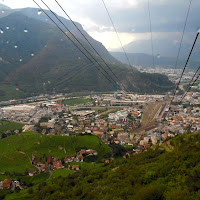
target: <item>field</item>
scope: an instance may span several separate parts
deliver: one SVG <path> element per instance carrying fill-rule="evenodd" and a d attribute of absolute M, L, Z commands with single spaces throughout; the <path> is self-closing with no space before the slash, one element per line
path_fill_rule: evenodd
<path fill-rule="evenodd" d="M 10 130 L 11 131 L 15 130 L 19 130 L 25 125 L 18 123 L 11 122 L 5 121 L 0 121 L 0 138 L 1 136 L 2 135 L 4 131 Z"/>
<path fill-rule="evenodd" d="M 25 173 L 31 166 L 31 158 L 33 154 L 39 157 L 47 156 L 51 156 L 56 157 L 60 159 L 65 157 L 66 155 L 70 155 L 74 154 L 82 148 L 94 149 L 98 152 L 98 156 L 94 158 L 99 162 L 103 156 L 108 153 L 111 152 L 110 148 L 95 136 L 77 136 L 75 137 L 71 136 L 67 137 L 59 136 L 48 136 L 30 132 L 26 132 L 28 133 L 23 133 L 18 136 L 18 135 L 11 136 L 4 139 L 0 140 L 0 172 L 8 172 L 12 174 L 17 173 Z"/>
<path fill-rule="evenodd" d="M 89 102 L 93 102 L 93 100 L 81 98 L 75 98 L 71 99 L 66 99 L 61 102 L 65 105 L 67 105 L 72 106 L 78 104 L 84 104 Z"/>
<path fill-rule="evenodd" d="M 74 172 L 75 171 L 64 169 L 59 169 L 54 171 L 53 170 L 51 178 L 60 177 L 58 176 L 66 177 L 70 174 L 73 174 Z"/>

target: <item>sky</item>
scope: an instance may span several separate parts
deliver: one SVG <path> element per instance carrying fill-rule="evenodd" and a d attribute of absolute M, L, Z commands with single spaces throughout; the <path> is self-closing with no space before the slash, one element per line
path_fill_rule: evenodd
<path fill-rule="evenodd" d="M 57 0 L 63 7 L 73 20 L 78 22 L 83 25 L 83 27 L 92 37 L 105 45 L 108 50 L 120 49 L 121 45 L 113 28 L 106 11 L 102 0 Z M 127 45 L 131 42 L 142 40 L 150 40 L 150 27 L 148 11 L 148 0 L 104 0 L 106 4 L 116 28 L 123 45 Z M 183 28 L 190 0 L 149 0 L 150 6 L 152 29 L 153 39 L 169 39 L 169 37 L 176 43 L 180 42 L 180 38 Z M 185 41 L 190 40 L 191 33 L 195 33 L 200 26 L 200 0 L 192 0 L 191 8 L 186 29 L 186 33 L 184 39 Z M 12 8 L 37 7 L 32 0 L 0 0 L 1 3 Z M 51 8 L 53 10 L 60 15 L 65 17 L 65 16 L 54 0 L 44 0 Z M 44 8 L 45 8 L 40 0 L 35 0 Z"/>

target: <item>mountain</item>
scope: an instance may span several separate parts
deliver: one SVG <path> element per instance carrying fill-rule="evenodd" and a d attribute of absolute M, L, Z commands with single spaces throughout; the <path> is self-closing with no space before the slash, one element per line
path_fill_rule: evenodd
<path fill-rule="evenodd" d="M 0 10 L 7 10 L 12 8 L 9 8 L 9 7 L 2 4 L 0 4 Z"/>
<path fill-rule="evenodd" d="M 154 56 L 154 58 L 155 66 L 153 66 L 153 62 L 152 55 L 150 55 L 142 53 L 127 53 L 127 55 L 131 64 L 132 65 L 136 66 L 151 67 L 160 66 L 158 67 L 169 68 L 175 68 L 176 58 L 170 57 L 163 57 L 159 55 L 161 54 Z M 120 52 L 110 52 L 111 55 L 123 63 L 128 64 L 127 58 L 125 57 L 124 53 Z M 195 68 L 199 65 L 199 62 L 193 60 L 188 63 L 188 68 L 196 69 Z M 179 59 L 178 62 L 177 68 L 182 68 L 186 61 L 186 56 L 185 59 Z"/>
<path fill-rule="evenodd" d="M 48 24 L 54 25 L 54 23 L 45 15 L 46 14 L 40 11 L 42 10 L 35 8 L 25 8 L 21 9 L 14 9 L 7 11 L 6 11 L 3 13 L 1 14 L 0 12 L 0 18 L 6 15 L 6 12 L 9 14 L 13 13 L 22 14 L 28 17 L 26 20 L 26 24 L 29 18 L 38 20 Z M 75 23 L 77 26 L 83 33 L 90 42 L 93 46 L 94 45 L 99 54 L 110 63 L 116 62 L 117 64 L 117 60 L 112 57 L 108 52 L 104 46 L 99 42 L 95 40 L 83 29 L 82 25 L 76 22 Z M 59 16 L 59 17 L 61 20 L 70 31 L 77 37 L 86 41 L 84 38 L 70 20 L 68 20 L 65 18 Z M 45 11 L 59 26 L 63 27 L 63 25 L 55 17 L 50 11 L 46 10 Z"/>
<path fill-rule="evenodd" d="M 164 67 L 166 66 L 169 67 L 174 67 L 178 53 L 178 50 L 180 46 L 180 43 L 176 40 L 179 38 L 170 36 L 166 39 L 160 39 L 155 36 L 153 39 L 153 44 L 155 60 L 155 65 L 160 65 Z M 141 40 L 133 41 L 126 45 L 124 47 L 129 54 L 131 60 L 135 59 L 137 60 L 131 63 L 132 64 L 137 64 L 143 66 L 152 66 L 152 58 L 149 57 L 149 55 L 152 55 L 151 46 L 151 41 L 148 39 L 144 40 Z M 186 34 L 183 40 L 183 41 L 179 57 L 178 67 L 182 68 L 186 61 L 192 46 L 193 42 L 190 38 L 195 38 L 196 34 L 197 33 L 192 33 L 194 34 L 188 35 Z M 190 59 L 189 66 L 190 67 L 196 68 L 198 65 L 200 60 L 199 55 L 200 47 L 197 42 L 194 49 Z M 121 52 L 121 49 L 113 49 L 112 52 L 117 52 Z M 124 60 L 118 53 L 117 56 L 118 56 L 120 61 Z M 156 58 L 158 54 L 160 58 Z M 190 40 L 187 39 L 189 36 Z M 110 54 L 114 55 L 114 53 Z"/>
<path fill-rule="evenodd" d="M 14 10 L 2 4 L 0 4 L 0 18 L 7 16 L 13 12 Z"/>
<path fill-rule="evenodd" d="M 0 27 L 1 31 L 0 38 L 1 45 L 0 54 L 0 98 L 2 99 L 23 97 L 43 93 L 66 92 L 89 91 L 112 91 L 123 88 L 115 78 L 111 72 L 105 67 L 101 60 L 85 40 L 74 28 L 67 19 L 62 18 L 65 23 L 87 49 L 102 65 L 107 72 L 118 84 L 114 83 L 110 78 L 110 82 L 99 72 L 100 68 L 97 63 L 91 63 L 71 42 L 56 26 L 46 20 L 44 14 L 38 13 L 38 9 L 27 8 L 23 9 L 10 10 L 0 14 Z M 101 43 L 95 40 L 85 32 L 80 24 L 76 23 L 83 31 L 85 35 L 99 53 L 109 65 L 112 70 L 120 80 L 120 81 L 128 90 L 143 93 L 160 93 L 168 91 L 174 88 L 174 84 L 165 76 L 157 74 L 146 74 L 141 73 L 134 68 L 130 69 L 113 57 Z M 72 38 L 71 34 L 67 33 L 70 38 Z M 8 86 L 13 89 L 7 90 Z M 14 91 L 14 95 L 10 94 Z"/>
<path fill-rule="evenodd" d="M 170 39 L 158 39 L 154 38 L 153 40 L 154 50 L 155 54 L 159 54 L 164 57 L 174 57 L 179 52 L 177 52 L 179 45 L 179 43 L 176 43 Z M 135 53 L 143 53 L 151 55 L 151 41 L 149 40 L 136 40 L 138 41 L 134 41 L 126 45 L 125 44 L 125 48 L 128 52 Z M 182 50 L 182 55 L 188 54 L 186 53 L 188 52 L 190 45 L 187 43 L 183 43 Z"/>

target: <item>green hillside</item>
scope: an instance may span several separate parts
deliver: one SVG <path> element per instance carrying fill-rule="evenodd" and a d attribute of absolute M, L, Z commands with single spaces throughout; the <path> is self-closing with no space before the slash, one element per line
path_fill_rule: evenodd
<path fill-rule="evenodd" d="M 171 140 L 171 145 L 175 148 L 169 151 L 165 150 L 166 145 L 150 149 L 146 152 L 133 156 L 129 159 L 117 160 L 106 166 L 100 166 L 97 168 L 86 170 L 70 175 L 67 177 L 57 177 L 37 187 L 34 187 L 31 193 L 27 190 L 21 191 L 16 197 L 16 193 L 5 199 L 29 199 L 33 200 L 40 199 L 46 200 L 63 199 L 115 199 L 121 200 L 125 199 L 138 200 L 196 200 L 200 199 L 200 141 L 200 133 L 195 133 L 197 134 L 184 135 L 179 136 Z"/>
<path fill-rule="evenodd" d="M 24 125 L 19 123 L 4 121 L 0 121 L 0 139 L 1 137 L 4 132 L 9 130 L 10 131 L 20 130 Z"/>
<path fill-rule="evenodd" d="M 57 136 L 48 136 L 35 133 L 27 132 L 29 133 L 23 133 L 19 135 L 11 136 L 4 139 L 0 140 L 0 172 L 8 172 L 12 174 L 15 173 L 25 173 L 30 167 L 31 169 L 31 164 L 30 160 L 33 154 L 37 157 L 52 156 L 60 159 L 64 158 L 68 155 L 76 154 L 82 148 L 94 149 L 98 152 L 98 156 L 96 158 L 97 161 L 101 159 L 105 155 L 111 151 L 106 145 L 95 136 L 78 136 L 74 137 L 70 136 L 69 137 Z"/>
<path fill-rule="evenodd" d="M 7 84 L 0 84 L 0 100 L 4 101 L 14 99 L 16 99 L 24 98 L 28 95 L 26 94 L 17 87 L 18 86 Z"/>

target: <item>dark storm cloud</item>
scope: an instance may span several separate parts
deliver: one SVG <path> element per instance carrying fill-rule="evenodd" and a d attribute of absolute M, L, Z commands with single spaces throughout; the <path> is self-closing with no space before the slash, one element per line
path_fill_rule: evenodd
<path fill-rule="evenodd" d="M 150 1 L 150 6 L 152 25 L 153 32 L 178 32 L 182 31 L 186 16 L 189 3 L 189 1 L 182 0 L 170 1 L 158 1 Z M 147 1 L 143 1 L 135 7 L 130 7 L 129 9 L 119 8 L 114 8 L 112 4 L 107 1 L 108 8 L 115 24 L 119 32 L 131 32 L 140 33 L 149 32 L 149 22 Z M 200 6 L 197 0 L 192 2 L 189 18 L 188 17 L 187 31 L 195 31 L 200 24 L 200 11 L 199 13 Z M 104 17 L 103 21 L 101 18 L 96 19 L 96 23 L 109 26 L 110 24 L 109 20 Z"/>

